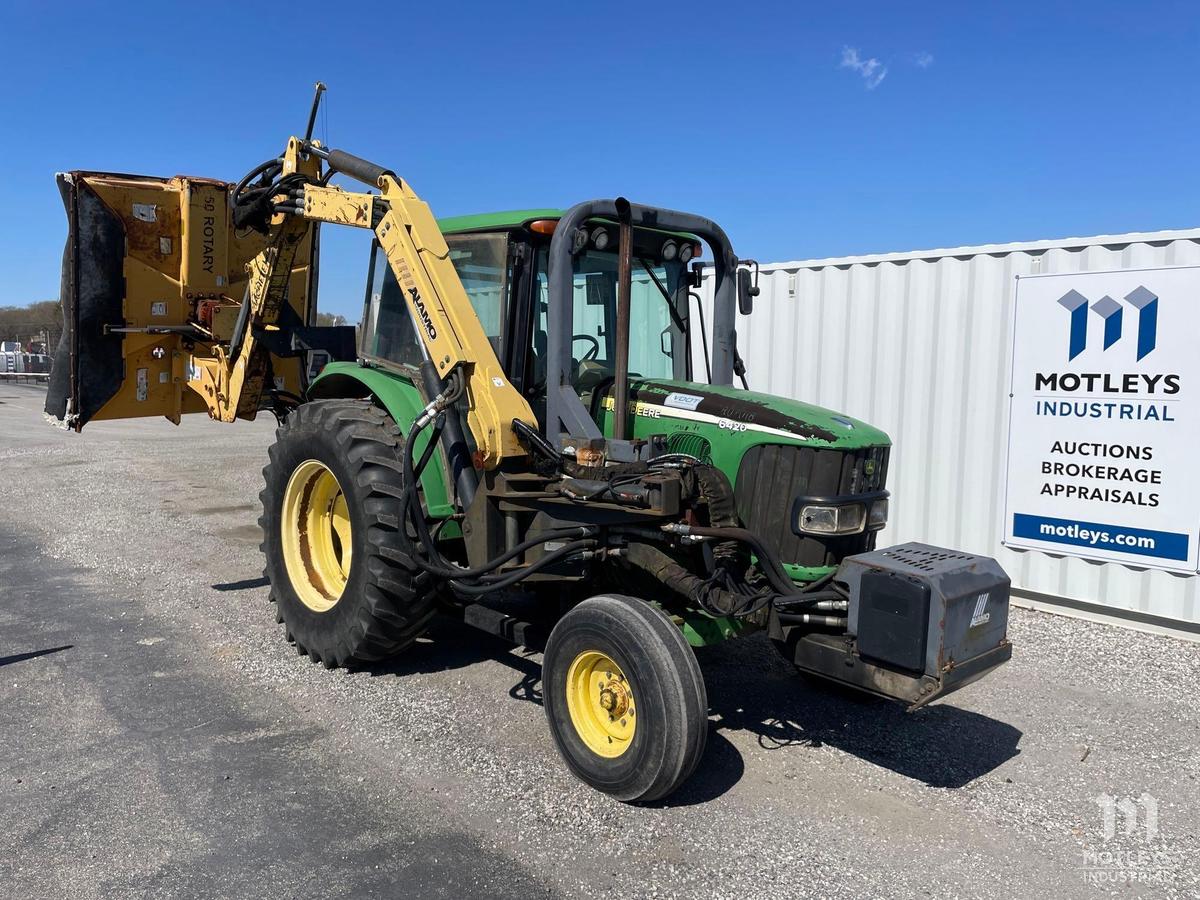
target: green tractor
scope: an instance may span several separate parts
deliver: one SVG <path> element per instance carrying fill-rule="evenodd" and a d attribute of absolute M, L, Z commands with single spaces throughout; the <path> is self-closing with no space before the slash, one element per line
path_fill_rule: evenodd
<path fill-rule="evenodd" d="M 652 801 L 671 793 L 695 770 L 709 727 L 705 685 L 692 649 L 762 630 L 802 672 L 918 707 L 978 678 L 1007 659 L 1008 578 L 989 558 L 917 544 L 875 549 L 888 515 L 889 437 L 864 422 L 804 403 L 745 390 L 735 326 L 757 294 L 753 264 L 738 260 L 723 230 L 700 216 L 613 200 L 439 221 L 393 172 L 305 137 L 237 183 L 73 173 L 59 178 L 71 222 L 62 295 L 68 324 L 46 410 L 76 430 L 90 419 L 204 411 L 225 422 L 271 410 L 280 422 L 264 473 L 261 526 L 272 600 L 289 641 L 324 666 L 361 666 L 404 652 L 439 612 L 544 652 L 543 694 L 550 731 L 569 768 L 587 783 L 624 801 Z M 318 224 L 348 224 L 374 232 L 360 330 L 315 327 Z M 352 194 L 328 184 L 335 171 L 379 190 Z M 696 292 L 709 269 L 713 288 L 708 322 Z"/>

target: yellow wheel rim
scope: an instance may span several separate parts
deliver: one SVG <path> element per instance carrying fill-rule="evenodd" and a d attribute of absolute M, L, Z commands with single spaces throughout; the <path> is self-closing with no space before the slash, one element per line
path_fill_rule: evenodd
<path fill-rule="evenodd" d="M 306 460 L 295 469 L 284 492 L 281 526 L 281 541 L 285 565 L 290 581 L 300 600 L 316 613 L 333 609 L 345 589 L 351 566 L 352 542 L 351 526 L 345 497 L 335 476 L 326 465 L 316 460 Z"/>
<path fill-rule="evenodd" d="M 610 758 L 618 757 L 627 751 L 632 742 L 636 727 L 636 707 L 632 686 L 619 666 L 606 654 L 596 651 L 585 651 L 577 656 L 568 669 L 566 680 L 567 706 L 571 720 L 576 732 L 587 747 L 599 756 Z"/>

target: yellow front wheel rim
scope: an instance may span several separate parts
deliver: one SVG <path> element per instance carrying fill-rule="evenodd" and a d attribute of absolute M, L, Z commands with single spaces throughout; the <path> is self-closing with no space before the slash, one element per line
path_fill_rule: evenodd
<path fill-rule="evenodd" d="M 310 459 L 302 463 L 293 471 L 284 493 L 281 520 L 281 540 L 286 570 L 295 592 L 304 605 L 316 612 L 326 612 L 335 606 L 345 589 L 351 567 L 352 531 L 345 495 L 332 471 L 322 462 Z"/>
<path fill-rule="evenodd" d="M 568 669 L 566 680 L 567 706 L 574 729 L 585 745 L 597 755 L 608 758 L 619 757 L 628 750 L 634 737 L 637 711 L 632 686 L 619 666 L 607 655 L 598 651 L 585 651 L 577 656 Z"/>

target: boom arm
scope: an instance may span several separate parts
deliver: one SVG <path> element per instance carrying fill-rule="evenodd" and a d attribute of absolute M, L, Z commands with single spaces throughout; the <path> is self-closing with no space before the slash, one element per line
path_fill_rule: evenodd
<path fill-rule="evenodd" d="M 401 288 L 426 355 L 443 379 L 456 367 L 462 368 L 467 382 L 468 425 L 475 439 L 482 467 L 492 468 L 506 458 L 526 455 L 510 424 L 516 418 L 536 427 L 536 419 L 527 402 L 507 379 L 449 257 L 449 249 L 428 206 L 397 176 L 384 170 L 379 177 L 380 195 L 347 192 L 335 187 L 307 184 L 299 204 L 306 219 L 373 229 Z"/>
<path fill-rule="evenodd" d="M 80 172 L 60 177 L 71 225 L 64 265 L 63 302 L 67 325 L 47 403 L 47 413 L 76 430 L 92 418 L 123 418 L 162 414 L 177 423 L 182 413 L 206 410 L 216 420 L 254 419 L 268 390 L 277 403 L 292 403 L 303 389 L 298 357 L 314 333 L 307 320 L 314 308 L 312 264 L 318 222 L 373 230 L 403 292 L 425 360 L 420 387 L 440 394 L 439 381 L 456 372 L 463 382 L 467 424 L 476 442 L 475 466 L 489 468 L 526 453 L 511 429 L 514 420 L 537 424 L 529 405 L 507 379 L 450 259 L 449 249 L 427 205 L 395 173 L 350 155 L 292 136 L 282 157 L 259 166 L 231 192 L 226 183 L 191 178 L 159 179 Z M 322 160 L 335 170 L 367 182 L 380 193 L 356 193 L 329 186 L 322 172 Z"/>

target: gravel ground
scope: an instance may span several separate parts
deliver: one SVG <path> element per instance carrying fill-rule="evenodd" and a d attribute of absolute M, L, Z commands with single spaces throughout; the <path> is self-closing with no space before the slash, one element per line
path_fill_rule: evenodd
<path fill-rule="evenodd" d="M 445 622 L 398 660 L 365 672 L 326 672 L 287 646 L 267 604 L 258 549 L 257 496 L 272 423 L 91 423 L 81 436 L 54 430 L 40 421 L 41 389 L 0 384 L 0 475 L 7 513 L 0 523 L 0 802 L 9 815 L 0 837 L 0 895 L 18 897 L 211 896 L 437 896 L 778 897 L 782 896 L 973 897 L 1200 896 L 1200 712 L 1195 701 L 1200 644 L 1016 609 L 1010 627 L 1015 659 L 989 677 L 912 716 L 891 704 L 829 693 L 795 676 L 758 637 L 701 652 L 711 709 L 709 747 L 699 773 L 670 800 L 644 808 L 618 804 L 574 781 L 556 755 L 541 712 L 539 656 Z M 1105 840 L 1099 795 L 1157 801 L 1157 834 L 1140 827 Z"/>

